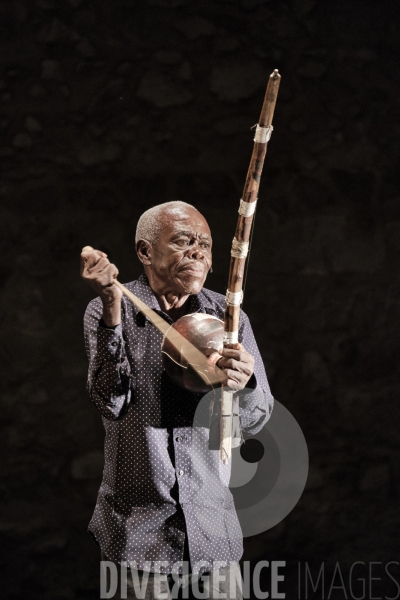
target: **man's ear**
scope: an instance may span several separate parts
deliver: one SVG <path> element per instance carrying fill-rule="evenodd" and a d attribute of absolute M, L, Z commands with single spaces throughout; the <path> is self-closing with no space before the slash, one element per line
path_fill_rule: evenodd
<path fill-rule="evenodd" d="M 150 243 L 144 240 L 139 240 L 137 243 L 136 249 L 139 260 L 145 265 L 151 265 L 151 261 L 152 249 Z"/>

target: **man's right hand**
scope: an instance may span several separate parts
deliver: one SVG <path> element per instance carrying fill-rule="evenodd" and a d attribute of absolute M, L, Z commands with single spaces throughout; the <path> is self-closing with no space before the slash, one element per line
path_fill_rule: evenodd
<path fill-rule="evenodd" d="M 121 305 L 122 291 L 113 282 L 117 277 L 119 272 L 116 266 L 109 261 L 106 254 L 100 250 L 96 250 L 89 246 L 85 246 L 82 250 L 81 255 L 81 276 L 101 297 L 103 304 L 103 320 L 107 326 L 113 327 L 119 324 L 121 320 Z"/>

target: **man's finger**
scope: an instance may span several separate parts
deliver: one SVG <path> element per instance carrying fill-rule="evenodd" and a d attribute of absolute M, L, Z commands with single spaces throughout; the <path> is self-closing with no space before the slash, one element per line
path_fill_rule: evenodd
<path fill-rule="evenodd" d="M 237 372 L 229 370 L 226 372 L 227 376 L 227 387 L 229 387 L 233 389 L 243 389 L 247 380 L 247 377 L 244 378 L 239 376 L 238 372 Z"/>
<path fill-rule="evenodd" d="M 82 258 L 86 258 L 90 256 L 93 253 L 99 254 L 102 257 L 107 257 L 107 254 L 99 250 L 95 250 L 93 247 L 89 246 L 85 246 L 82 250 L 81 252 L 81 256 Z"/>
<path fill-rule="evenodd" d="M 248 353 L 244 351 L 237 349 L 239 350 L 231 349 L 223 349 L 219 351 L 221 355 L 226 358 L 231 358 L 236 360 L 240 362 L 252 362 L 252 356 Z"/>
<path fill-rule="evenodd" d="M 106 261 L 104 262 L 109 263 L 107 256 L 104 252 L 96 250 L 92 250 L 91 252 L 86 252 L 81 254 L 81 272 L 85 271 L 87 272 L 94 268 L 101 261 Z"/>
<path fill-rule="evenodd" d="M 244 346 L 240 343 L 235 343 L 234 345 L 235 349 L 245 352 L 245 350 Z"/>
<path fill-rule="evenodd" d="M 222 369 L 230 369 L 241 370 L 237 368 L 239 365 L 238 361 L 232 358 L 227 358 L 223 357 L 217 361 L 217 366 Z"/>
<path fill-rule="evenodd" d="M 226 372 L 229 370 L 235 371 L 237 373 L 242 373 L 249 376 L 252 374 L 254 365 L 252 361 L 244 362 L 246 361 L 239 361 L 232 358 L 228 358 L 222 357 L 217 362 L 218 367 Z"/>
<path fill-rule="evenodd" d="M 96 255 L 96 261 L 92 263 L 92 257 L 89 259 L 85 267 L 85 271 L 89 273 L 90 274 L 94 272 L 94 271 L 99 273 L 104 270 L 107 266 L 111 264 L 107 258 Z"/>
<path fill-rule="evenodd" d="M 86 278 L 92 280 L 96 281 L 103 287 L 107 287 L 112 286 L 119 273 L 119 272 L 116 266 L 110 263 L 106 264 L 104 268 L 97 269 L 99 262 L 94 268 L 90 270 L 85 273 Z M 106 260 L 105 258 L 101 260 Z"/>

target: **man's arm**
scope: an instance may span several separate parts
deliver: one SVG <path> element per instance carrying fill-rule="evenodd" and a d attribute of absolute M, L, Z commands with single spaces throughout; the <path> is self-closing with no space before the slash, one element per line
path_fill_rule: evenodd
<path fill-rule="evenodd" d="M 121 307 L 122 291 L 113 283 L 118 274 L 118 270 L 115 265 L 111 264 L 105 253 L 88 246 L 82 249 L 81 258 L 81 276 L 101 296 L 90 303 L 86 311 L 84 321 L 85 341 L 86 349 L 89 360 L 89 370 L 87 387 L 91 398 L 101 413 L 105 418 L 114 420 L 121 419 L 125 414 L 131 402 L 132 391 L 132 382 L 130 366 L 126 355 L 121 322 Z"/>
<path fill-rule="evenodd" d="M 130 365 L 126 355 L 121 323 L 113 328 L 106 327 L 103 321 L 103 306 L 99 298 L 89 302 L 84 319 L 85 344 L 89 362 L 87 389 L 92 400 L 102 415 L 106 418 L 112 420 L 119 420 L 125 415 L 133 399 L 133 382 Z"/>

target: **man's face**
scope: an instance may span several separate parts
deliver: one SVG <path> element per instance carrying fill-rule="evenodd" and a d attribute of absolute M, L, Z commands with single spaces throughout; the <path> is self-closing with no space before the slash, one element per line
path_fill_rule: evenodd
<path fill-rule="evenodd" d="M 148 249 L 150 264 L 147 264 L 150 283 L 155 285 L 158 289 L 182 295 L 198 293 L 202 287 L 212 263 L 211 245 L 212 246 L 211 232 L 205 219 L 197 210 L 187 207 L 168 209 L 161 216 L 162 226 L 157 243 Z"/>

